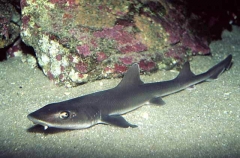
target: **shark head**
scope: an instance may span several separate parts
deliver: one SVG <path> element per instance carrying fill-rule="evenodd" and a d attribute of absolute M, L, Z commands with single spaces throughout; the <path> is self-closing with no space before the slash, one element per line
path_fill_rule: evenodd
<path fill-rule="evenodd" d="M 45 131 L 48 127 L 60 128 L 65 129 L 80 129 L 87 128 L 91 126 L 96 123 L 98 115 L 97 111 L 94 115 L 93 113 L 93 109 L 88 109 L 92 107 L 88 107 L 82 106 L 81 108 L 75 109 L 73 105 L 72 108 L 67 108 L 70 107 L 63 102 L 61 103 L 57 103 L 49 104 L 32 113 L 31 113 L 27 116 L 29 120 L 33 122 L 34 124 L 38 124 L 44 126 Z M 89 113 L 90 110 L 92 113 Z"/>

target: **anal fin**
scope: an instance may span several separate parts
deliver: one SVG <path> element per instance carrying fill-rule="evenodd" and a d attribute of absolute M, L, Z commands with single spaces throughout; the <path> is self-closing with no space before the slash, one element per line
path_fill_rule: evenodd
<path fill-rule="evenodd" d="M 156 98 L 152 98 L 149 102 L 150 103 L 158 106 L 166 104 L 162 99 L 161 97 L 154 97 Z"/>
<path fill-rule="evenodd" d="M 102 118 L 101 120 L 105 123 L 120 127 L 125 128 L 131 127 L 134 128 L 138 126 L 136 125 L 131 124 L 124 119 L 121 115 L 108 115 L 103 117 Z"/>

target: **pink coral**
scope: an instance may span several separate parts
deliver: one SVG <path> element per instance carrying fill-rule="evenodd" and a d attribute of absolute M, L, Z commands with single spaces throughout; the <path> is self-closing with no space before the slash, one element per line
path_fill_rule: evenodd
<path fill-rule="evenodd" d="M 165 53 L 166 56 L 169 57 L 173 58 L 180 61 L 183 59 L 186 53 L 186 48 L 182 46 L 174 46 L 171 48 L 166 52 Z"/>
<path fill-rule="evenodd" d="M 114 69 L 107 66 L 107 67 L 104 68 L 104 72 L 108 74 L 109 73 L 114 73 Z"/>
<path fill-rule="evenodd" d="M 192 53 L 197 53 L 208 54 L 210 51 L 210 47 L 209 49 L 208 45 L 203 42 L 204 40 L 199 38 L 195 36 L 190 36 L 186 31 L 184 34 L 183 32 L 182 44 L 187 47 L 191 49 L 194 52 Z"/>
<path fill-rule="evenodd" d="M 124 73 L 127 69 L 127 67 L 123 65 L 115 64 L 114 67 L 115 72 L 118 73 Z"/>
<path fill-rule="evenodd" d="M 183 6 L 179 5 L 172 7 L 177 7 L 177 9 L 167 8 L 168 12 L 167 12 L 166 16 L 155 16 L 151 15 L 147 12 L 144 12 L 145 15 L 150 17 L 156 22 L 160 24 L 164 29 L 169 34 L 168 41 L 171 45 L 176 45 L 185 47 L 184 53 L 186 54 L 186 49 L 190 49 L 194 55 L 198 53 L 201 54 L 208 54 L 210 51 L 207 40 L 206 39 L 201 37 L 198 33 L 202 31 L 198 31 L 193 32 L 194 28 L 189 24 L 194 20 L 190 18 L 185 18 L 187 17 L 183 14 L 184 10 Z M 176 54 L 178 53 L 172 53 L 170 49 L 168 55 L 172 54 L 175 56 L 168 56 L 171 57 L 178 58 L 183 57 L 182 55 L 183 51 L 179 51 L 182 53 L 176 57 L 177 55 Z M 157 3 L 153 2 L 152 5 L 157 5 Z"/>
<path fill-rule="evenodd" d="M 22 28 L 25 29 L 28 27 L 28 24 L 30 20 L 31 16 L 30 15 L 26 15 L 22 17 Z"/>
<path fill-rule="evenodd" d="M 132 64 L 133 60 L 132 57 L 121 57 L 119 58 L 122 63 L 126 65 L 128 65 Z"/>
<path fill-rule="evenodd" d="M 62 58 L 61 54 L 57 54 L 59 55 L 56 55 L 56 58 L 59 62 Z"/>
<path fill-rule="evenodd" d="M 76 47 L 78 54 L 85 56 L 83 57 L 90 56 L 91 52 L 90 53 L 90 49 L 88 45 L 85 44 L 81 46 L 76 46 Z"/>
<path fill-rule="evenodd" d="M 103 52 L 98 52 L 96 53 L 97 59 L 97 61 L 100 62 L 106 59 L 107 57 L 107 55 Z"/>
<path fill-rule="evenodd" d="M 72 55 L 69 55 L 68 58 L 70 62 L 73 62 L 74 58 Z"/>
<path fill-rule="evenodd" d="M 20 37 L 7 51 L 6 54 L 7 52 L 7 58 L 18 56 L 18 54 L 16 53 L 21 52 L 22 52 L 21 41 Z"/>
<path fill-rule="evenodd" d="M 132 45 L 128 45 L 119 47 L 118 49 L 123 53 L 138 52 L 146 51 L 147 49 L 147 47 L 141 43 L 135 43 Z"/>
<path fill-rule="evenodd" d="M 48 71 L 47 74 L 47 75 L 50 80 L 54 80 L 54 75 L 50 72 L 52 71 Z"/>
<path fill-rule="evenodd" d="M 63 80 L 64 77 L 63 74 L 60 74 L 59 77 L 60 80 Z"/>
<path fill-rule="evenodd" d="M 116 41 L 117 43 L 117 48 L 120 52 L 124 53 L 137 52 L 141 52 L 147 50 L 147 47 L 139 41 L 134 38 L 134 35 L 124 30 L 124 27 L 120 25 L 115 25 L 114 27 L 110 28 L 106 28 L 101 31 L 95 31 L 93 35 L 98 38 L 108 38 Z"/>
<path fill-rule="evenodd" d="M 25 6 L 27 6 L 27 2 L 26 1 L 28 0 L 20 0 L 20 6 L 22 10 Z"/>
<path fill-rule="evenodd" d="M 79 62 L 79 63 L 75 65 L 75 68 L 81 73 L 87 73 L 88 66 L 87 63 Z"/>
<path fill-rule="evenodd" d="M 153 61 L 149 61 L 141 60 L 139 64 L 139 66 L 142 70 L 146 71 L 150 71 L 154 69 L 156 65 L 155 64 Z"/>

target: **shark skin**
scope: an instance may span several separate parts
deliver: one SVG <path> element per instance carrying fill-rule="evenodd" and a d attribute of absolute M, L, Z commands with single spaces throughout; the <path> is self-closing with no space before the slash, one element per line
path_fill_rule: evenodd
<path fill-rule="evenodd" d="M 138 64 L 133 64 L 125 74 L 122 80 L 116 87 L 111 89 L 90 94 L 61 102 L 49 104 L 32 113 L 31 113 L 26 117 L 35 124 L 43 125 L 45 130 L 50 127 L 65 129 L 84 129 L 100 123 L 112 125 L 125 128 L 130 127 L 138 127 L 135 125 L 131 124 L 124 119 L 121 115 L 130 112 L 148 103 L 156 105 L 162 105 L 166 103 L 161 98 L 167 95 L 178 92 L 198 83 L 215 79 L 222 73 L 230 68 L 232 63 L 232 55 L 230 55 L 222 61 L 205 72 L 198 75 L 193 74 L 190 68 L 189 62 L 186 62 L 183 67 L 178 76 L 174 79 L 167 81 L 151 83 L 147 83 L 145 84 L 141 81 L 140 76 L 139 68 Z"/>

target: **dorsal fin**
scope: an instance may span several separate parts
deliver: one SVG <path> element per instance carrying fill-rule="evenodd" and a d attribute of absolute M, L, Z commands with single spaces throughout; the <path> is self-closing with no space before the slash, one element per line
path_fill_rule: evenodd
<path fill-rule="evenodd" d="M 192 77 L 196 75 L 191 71 L 189 62 L 187 61 L 183 66 L 183 67 L 179 74 L 176 78 L 177 79 L 191 78 Z"/>
<path fill-rule="evenodd" d="M 123 79 L 121 81 L 118 85 L 117 87 L 123 87 L 130 86 L 134 86 L 143 84 L 143 83 L 140 78 L 140 74 L 139 65 L 136 63 L 132 65 L 124 75 Z"/>

